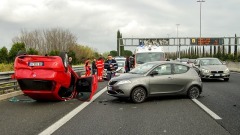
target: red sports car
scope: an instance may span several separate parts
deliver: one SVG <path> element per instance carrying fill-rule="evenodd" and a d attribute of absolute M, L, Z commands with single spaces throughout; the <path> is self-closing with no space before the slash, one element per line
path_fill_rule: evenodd
<path fill-rule="evenodd" d="M 36 100 L 68 100 L 73 98 L 77 98 L 80 100 L 90 100 L 94 94 L 96 90 L 98 85 L 96 76 L 81 77 L 76 74 L 68 63 L 68 56 L 66 52 L 61 52 L 59 56 L 49 56 L 31 55 L 21 54 L 15 58 L 14 67 L 15 72 L 13 76 L 18 82 L 20 87 L 24 94 Z"/>

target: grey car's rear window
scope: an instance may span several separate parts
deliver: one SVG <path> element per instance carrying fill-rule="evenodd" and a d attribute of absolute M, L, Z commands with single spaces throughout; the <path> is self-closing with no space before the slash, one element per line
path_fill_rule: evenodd
<path fill-rule="evenodd" d="M 179 74 L 186 73 L 189 69 L 189 67 L 183 65 L 177 64 L 175 64 L 174 67 L 174 74 Z"/>

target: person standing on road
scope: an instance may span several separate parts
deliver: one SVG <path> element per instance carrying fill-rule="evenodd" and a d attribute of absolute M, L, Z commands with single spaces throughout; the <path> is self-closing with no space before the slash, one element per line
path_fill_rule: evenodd
<path fill-rule="evenodd" d="M 125 66 L 125 71 L 127 74 L 130 70 L 130 62 L 129 57 L 126 57 Z"/>
<path fill-rule="evenodd" d="M 85 62 L 85 76 L 90 76 L 91 72 L 90 61 L 89 57 Z"/>
<path fill-rule="evenodd" d="M 95 75 L 97 70 L 96 61 L 96 59 L 94 57 L 92 64 L 92 75 Z"/>
<path fill-rule="evenodd" d="M 114 60 L 110 54 L 109 53 L 108 58 L 104 63 L 104 68 L 107 69 L 107 80 L 109 80 L 113 77 L 114 77 L 116 70 L 118 67 L 118 65 L 115 59 Z"/>
<path fill-rule="evenodd" d="M 70 66 L 71 68 L 72 66 L 72 57 L 70 57 L 68 58 L 68 62 Z"/>
<path fill-rule="evenodd" d="M 103 81 L 103 76 L 104 64 L 104 60 L 101 56 L 96 62 L 97 71 L 98 81 Z"/>
<path fill-rule="evenodd" d="M 130 70 L 134 68 L 135 68 L 135 55 L 133 55 L 129 57 L 129 60 Z"/>

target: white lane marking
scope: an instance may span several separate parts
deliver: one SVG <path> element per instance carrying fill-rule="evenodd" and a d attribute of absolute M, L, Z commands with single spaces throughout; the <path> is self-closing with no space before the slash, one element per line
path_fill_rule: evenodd
<path fill-rule="evenodd" d="M 86 107 L 91 103 L 103 93 L 108 89 L 106 87 L 100 91 L 93 96 L 91 100 L 92 101 L 86 102 L 85 102 L 80 105 L 70 112 L 56 122 L 46 129 L 39 134 L 40 135 L 49 135 L 56 131 L 58 129 L 62 126 L 72 118 Z"/>
<path fill-rule="evenodd" d="M 212 117 L 217 120 L 221 120 L 223 118 L 220 117 L 208 108 L 196 99 L 192 99 L 193 103 L 194 102 L 206 112 Z"/>

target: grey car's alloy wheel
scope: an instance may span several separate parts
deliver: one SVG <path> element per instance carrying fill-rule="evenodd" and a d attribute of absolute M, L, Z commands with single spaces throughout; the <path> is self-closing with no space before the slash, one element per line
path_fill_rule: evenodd
<path fill-rule="evenodd" d="M 200 89 L 198 87 L 194 86 L 192 87 L 188 90 L 188 97 L 191 99 L 195 99 L 199 97 L 200 93 Z"/>
<path fill-rule="evenodd" d="M 141 87 L 137 87 L 132 91 L 131 96 L 132 101 L 136 103 L 140 103 L 144 101 L 146 98 L 146 92 L 144 88 Z"/>

